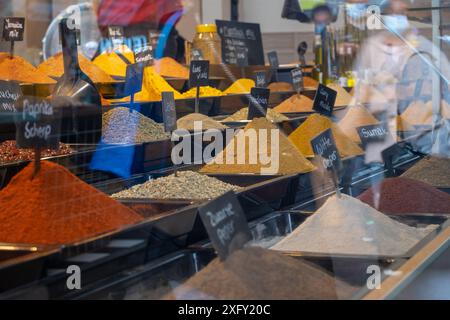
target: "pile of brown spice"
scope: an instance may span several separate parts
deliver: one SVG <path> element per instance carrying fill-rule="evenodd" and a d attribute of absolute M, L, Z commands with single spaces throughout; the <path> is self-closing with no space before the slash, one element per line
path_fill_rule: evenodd
<path fill-rule="evenodd" d="M 238 132 L 225 148 L 210 162 L 199 171 L 205 173 L 253 174 L 265 174 L 280 175 L 310 172 L 316 168 L 287 140 L 283 133 L 265 118 L 256 118 L 242 130 Z M 278 161 L 278 163 L 263 164 L 260 159 L 260 155 L 266 155 L 266 157 L 274 156 L 274 161 Z M 272 130 L 278 130 L 274 132 L 278 138 L 278 149 L 272 150 Z M 257 150 L 253 150 L 251 146 L 257 146 Z M 246 133 L 249 133 L 248 137 L 244 137 Z M 266 141 L 260 141 L 260 139 L 266 139 Z M 217 162 L 222 161 L 222 163 Z"/>
<path fill-rule="evenodd" d="M 313 111 L 312 106 L 313 108 L 313 100 L 306 96 L 302 95 L 295 94 L 289 98 L 284 101 L 273 109 L 275 111 L 281 113 L 292 113 L 311 112 Z"/>
<path fill-rule="evenodd" d="M 78 57 L 81 70 L 95 83 L 109 83 L 115 81 L 112 77 L 88 59 L 81 54 L 78 54 Z M 38 70 L 50 77 L 57 78 L 61 77 L 64 73 L 64 69 L 63 56 L 61 52 L 49 58 L 38 66 Z"/>
<path fill-rule="evenodd" d="M 199 125 L 201 123 L 202 130 L 215 129 L 222 130 L 228 128 L 228 127 L 213 119 L 205 115 L 197 113 L 192 113 L 181 118 L 177 120 L 177 129 L 184 129 L 190 131 L 194 131 L 195 127 L 195 124 Z"/>
<path fill-rule="evenodd" d="M 342 159 L 343 158 L 365 154 L 364 151 L 341 131 L 337 125 L 335 124 L 328 118 L 318 114 L 313 114 L 306 119 L 289 137 L 289 139 L 298 149 L 301 153 L 308 157 L 313 157 L 314 153 L 311 144 L 311 140 L 326 130 L 331 128 L 337 148 Z"/>
<path fill-rule="evenodd" d="M 34 149 L 21 149 L 17 148 L 16 141 L 12 140 L 1 142 L 0 147 L 0 163 L 1 165 L 14 162 L 25 161 L 32 161 L 34 158 Z M 43 158 L 69 154 L 73 153 L 73 149 L 66 145 L 62 143 L 59 144 L 59 149 L 52 150 L 50 149 L 41 150 L 41 157 Z"/>
<path fill-rule="evenodd" d="M 374 185 L 357 198 L 381 212 L 388 214 L 402 214 L 429 213 L 446 214 L 450 213 L 450 195 L 438 190 L 432 186 L 423 182 L 403 177 L 388 178 Z"/>
<path fill-rule="evenodd" d="M 13 178 L 6 188 L 0 191 L 0 205 L 2 209 L 0 213 L 0 242 L 13 243 L 44 244 L 69 244 L 125 227 L 141 221 L 142 217 L 128 208 L 87 184 L 79 179 L 62 166 L 48 161 L 42 161 L 40 171 L 34 176 L 34 164 L 30 164 Z"/>
<path fill-rule="evenodd" d="M 222 121 L 227 122 L 244 121 L 248 119 L 248 108 L 246 107 L 241 109 L 225 119 Z M 280 122 L 289 120 L 289 118 L 281 114 L 270 108 L 268 108 L 266 118 L 271 121 L 276 122 Z"/>
<path fill-rule="evenodd" d="M 22 83 L 45 84 L 52 84 L 56 82 L 56 81 L 50 78 L 44 73 L 32 65 L 20 56 L 13 56 L 11 60 L 9 53 L 0 52 L 0 80 L 4 80 L 17 81 Z"/>
<path fill-rule="evenodd" d="M 379 122 L 365 107 L 361 106 L 351 106 L 348 110 L 345 116 L 339 121 L 338 125 L 342 132 L 350 138 L 353 142 L 357 143 L 361 143 L 361 140 L 357 131 L 358 127 L 378 124 Z"/>
<path fill-rule="evenodd" d="M 337 92 L 337 98 L 336 96 L 335 106 L 338 107 L 346 106 L 350 105 L 353 98 L 351 94 L 350 94 L 343 88 L 337 84 L 332 83 L 326 86 Z"/>
<path fill-rule="evenodd" d="M 435 155 L 431 155 L 424 158 L 417 163 L 403 174 L 402 177 L 418 180 L 438 188 L 450 188 L 450 158 Z"/>
<path fill-rule="evenodd" d="M 305 88 L 308 89 L 317 89 L 319 85 L 319 81 L 318 83 L 315 79 L 305 76 L 307 77 L 303 77 L 303 83 Z"/>
<path fill-rule="evenodd" d="M 164 77 L 176 78 L 187 79 L 189 78 L 189 69 L 178 62 L 172 58 L 168 57 L 164 57 L 160 59 L 155 60 L 153 68 L 154 68 L 155 72 Z"/>
<path fill-rule="evenodd" d="M 294 90 L 292 84 L 285 82 L 272 82 L 274 83 L 270 83 L 267 88 L 270 89 L 271 92 L 290 92 Z"/>
<path fill-rule="evenodd" d="M 245 300 L 254 299 L 258 300 L 273 299 L 349 299 L 356 289 L 335 278 L 324 270 L 304 260 L 297 259 L 269 250 L 253 247 L 249 247 L 235 252 L 223 262 L 217 258 L 202 270 L 163 299 L 178 300 L 188 299 L 193 300 L 207 299 L 230 300 Z"/>

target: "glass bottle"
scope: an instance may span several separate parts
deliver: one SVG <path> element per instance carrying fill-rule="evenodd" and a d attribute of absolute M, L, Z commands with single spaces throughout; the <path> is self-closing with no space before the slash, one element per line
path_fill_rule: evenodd
<path fill-rule="evenodd" d="M 204 60 L 209 60 L 211 64 L 220 64 L 222 61 L 222 48 L 221 39 L 217 32 L 217 26 L 214 24 L 203 24 L 197 26 L 196 30 L 196 34 L 193 40 L 192 47 L 194 49 L 198 49 L 201 53 Z"/>

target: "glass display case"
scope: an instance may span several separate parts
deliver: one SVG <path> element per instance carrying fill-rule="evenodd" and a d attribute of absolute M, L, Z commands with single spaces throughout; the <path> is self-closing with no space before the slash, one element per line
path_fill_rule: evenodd
<path fill-rule="evenodd" d="M 0 84 L 0 299 L 213 300 L 294 300 L 450 299 L 447 255 L 450 238 L 450 95 L 449 34 L 450 0 L 330 1 L 236 1 L 96 0 L 13 0 L 1 2 Z"/>

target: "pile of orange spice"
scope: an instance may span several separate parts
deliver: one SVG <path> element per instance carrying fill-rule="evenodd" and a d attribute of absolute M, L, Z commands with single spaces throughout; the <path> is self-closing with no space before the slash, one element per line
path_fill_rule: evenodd
<path fill-rule="evenodd" d="M 21 83 L 46 84 L 52 84 L 56 81 L 50 78 L 46 74 L 41 71 L 37 69 L 31 64 L 20 56 L 15 56 L 11 57 L 8 53 L 0 53 L 0 80 L 17 81 Z"/>
<path fill-rule="evenodd" d="M 78 57 L 81 70 L 95 83 L 109 83 L 114 82 L 114 79 L 104 71 L 93 63 L 88 59 L 81 54 L 79 54 Z M 38 66 L 38 70 L 42 72 L 51 77 L 58 78 L 62 76 L 64 72 L 64 68 L 63 57 L 62 53 L 60 52 L 50 58 Z"/>
<path fill-rule="evenodd" d="M 40 172 L 34 177 L 34 163 L 30 164 L 13 178 L 6 188 L 0 191 L 0 205 L 2 209 L 0 213 L 0 242 L 13 243 L 44 244 L 67 244 L 76 242 L 137 223 L 143 220 L 141 216 L 118 202 L 82 181 L 60 165 L 42 160 Z"/>

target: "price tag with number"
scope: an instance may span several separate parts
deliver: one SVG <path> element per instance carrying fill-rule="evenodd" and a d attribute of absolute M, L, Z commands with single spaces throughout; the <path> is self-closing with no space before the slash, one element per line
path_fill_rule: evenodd
<path fill-rule="evenodd" d="M 230 191 L 203 206 L 199 208 L 199 214 L 211 241 L 221 260 L 225 260 L 231 253 L 244 247 L 245 244 L 251 240 L 251 235 L 245 215 L 239 202 L 234 192 Z"/>

